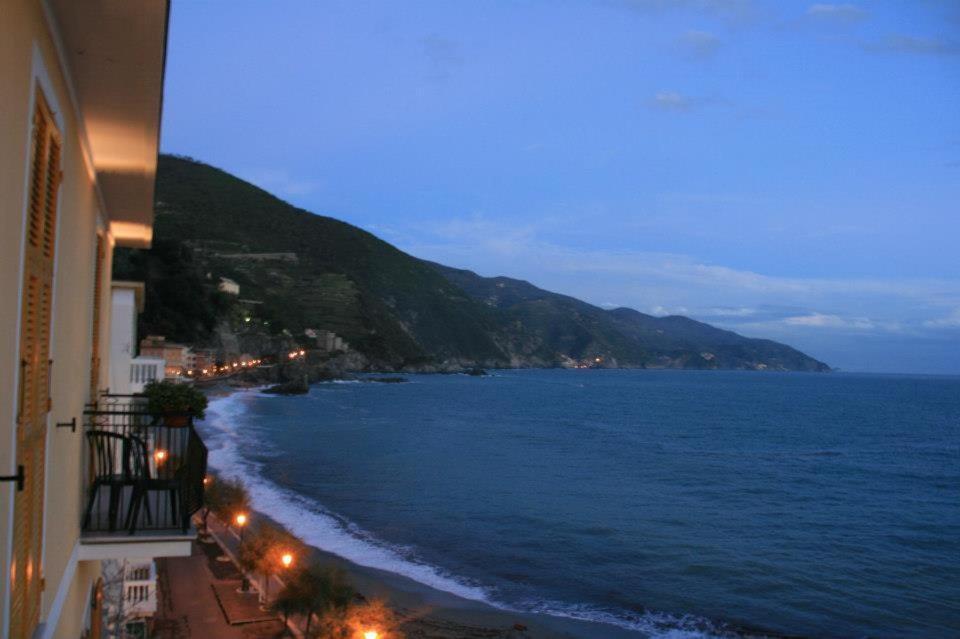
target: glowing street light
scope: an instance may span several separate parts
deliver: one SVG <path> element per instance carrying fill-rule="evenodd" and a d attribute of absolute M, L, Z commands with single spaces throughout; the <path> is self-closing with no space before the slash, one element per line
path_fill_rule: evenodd
<path fill-rule="evenodd" d="M 240 512 L 235 515 L 234 521 L 240 530 L 239 541 L 239 553 L 243 553 L 243 543 L 245 526 L 248 520 L 247 514 Z M 249 591 L 249 580 L 245 571 L 242 572 L 241 592 L 245 593 Z"/>
<path fill-rule="evenodd" d="M 154 457 L 157 464 L 158 465 L 162 464 L 167 459 L 168 455 L 167 450 L 159 449 L 154 452 Z"/>
<path fill-rule="evenodd" d="M 269 599 L 269 592 L 270 574 L 268 573 L 264 573 L 263 588 L 261 591 L 261 603 L 265 604 Z M 291 567 L 294 561 L 294 556 L 288 552 L 283 552 L 280 558 L 280 563 L 283 569 L 287 569 Z"/>
<path fill-rule="evenodd" d="M 363 633 L 363 635 L 364 639 L 378 639 L 379 635 L 378 631 L 372 630 L 368 630 Z"/>

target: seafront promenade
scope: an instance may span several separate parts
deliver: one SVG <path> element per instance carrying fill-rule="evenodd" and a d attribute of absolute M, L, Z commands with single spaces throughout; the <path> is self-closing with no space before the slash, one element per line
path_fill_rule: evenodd
<path fill-rule="evenodd" d="M 190 637 L 213 637 L 229 639 L 256 639 L 282 636 L 303 637 L 302 626 L 294 619 L 286 629 L 276 615 L 260 610 L 257 591 L 252 586 L 249 593 L 238 592 L 242 575 L 236 563 L 236 556 L 239 541 L 233 533 L 211 517 L 213 535 L 206 541 L 199 539 L 193 543 L 190 557 L 165 558 L 158 560 L 159 588 L 155 635 L 162 639 L 182 639 Z M 271 592 L 278 592 L 284 584 L 274 577 L 270 585 Z"/>
<path fill-rule="evenodd" d="M 292 615 L 286 624 L 276 615 L 260 608 L 258 590 L 262 583 L 258 576 L 247 574 L 251 584 L 248 594 L 240 590 L 242 576 L 237 559 L 241 540 L 235 532 L 212 515 L 208 519 L 209 537 L 194 541 L 190 557 L 165 558 L 158 560 L 158 608 L 154 635 L 160 639 L 216 638 L 235 639 L 265 639 L 284 636 L 305 639 L 305 618 Z M 522 624 L 506 623 L 509 618 L 497 613 L 487 618 L 460 619 L 401 607 L 393 609 L 397 615 L 397 628 L 380 636 L 426 639 L 541 639 L 548 637 L 569 637 L 565 631 L 528 630 Z M 284 587 L 283 580 L 275 576 L 270 579 L 269 594 L 274 595 Z M 319 626 L 315 618 L 313 626 L 315 633 Z"/>

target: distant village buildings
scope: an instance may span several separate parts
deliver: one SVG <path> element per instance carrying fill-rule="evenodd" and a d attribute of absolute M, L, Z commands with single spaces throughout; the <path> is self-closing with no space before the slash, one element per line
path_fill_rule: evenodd
<path fill-rule="evenodd" d="M 225 293 L 236 296 L 239 296 L 240 290 L 238 283 L 231 279 L 224 277 L 219 278 L 218 290 Z"/>
<path fill-rule="evenodd" d="M 187 371 L 194 371 L 212 370 L 216 365 L 216 351 L 213 349 L 191 349 L 187 355 Z"/>
<path fill-rule="evenodd" d="M 152 335 L 144 338 L 140 343 L 140 353 L 142 357 L 146 357 L 163 359 L 165 363 L 164 370 L 164 378 L 175 380 L 180 379 L 185 371 L 193 361 L 190 347 L 184 345 L 166 341 L 166 337 Z"/>
<path fill-rule="evenodd" d="M 348 343 L 341 337 L 330 331 L 314 329 L 305 329 L 305 335 L 316 340 L 317 346 L 319 350 L 329 352 L 346 351 L 350 348 Z"/>
<path fill-rule="evenodd" d="M 216 253 L 217 257 L 229 259 L 237 259 L 247 261 L 277 261 L 294 262 L 298 261 L 298 257 L 296 253 L 290 252 L 275 252 L 269 253 L 266 252 L 262 253 Z"/>

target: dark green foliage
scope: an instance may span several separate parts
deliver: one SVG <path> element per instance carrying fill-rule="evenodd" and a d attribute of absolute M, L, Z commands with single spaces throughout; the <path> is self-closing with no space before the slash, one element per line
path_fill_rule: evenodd
<path fill-rule="evenodd" d="M 325 567 L 314 564 L 296 574 L 290 585 L 301 608 L 297 611 L 307 617 L 306 632 L 309 637 L 314 615 L 321 617 L 331 612 L 345 610 L 354 599 L 356 593 L 343 570 L 336 567 Z"/>
<path fill-rule="evenodd" d="M 248 492 L 241 481 L 218 476 L 211 477 L 204 490 L 204 504 L 207 509 L 212 512 L 221 520 L 226 523 L 231 524 L 238 513 L 243 513 L 249 515 L 251 502 Z"/>
<path fill-rule="evenodd" d="M 265 575 L 275 575 L 284 570 L 281 560 L 283 553 L 291 553 L 298 564 L 306 560 L 307 548 L 301 540 L 283 528 L 265 521 L 261 521 L 255 525 L 250 526 L 251 530 L 247 530 L 240 553 L 239 560 L 242 568 L 247 571 L 259 573 Z"/>
<path fill-rule="evenodd" d="M 148 383 L 143 392 L 148 401 L 148 410 L 153 413 L 176 413 L 187 414 L 198 419 L 203 419 L 207 405 L 207 398 L 200 390 L 189 384 L 180 384 L 168 381 L 156 381 Z"/>
<path fill-rule="evenodd" d="M 297 581 L 288 581 L 270 604 L 270 611 L 282 616 L 285 626 L 290 616 L 304 613 L 308 604 L 305 595 Z"/>
<path fill-rule="evenodd" d="M 229 305 L 211 292 L 221 275 L 239 282 L 242 297 L 262 304 L 241 303 L 256 325 L 275 334 L 285 329 L 297 337 L 307 328 L 333 330 L 369 359 L 373 368 L 396 368 L 426 365 L 452 360 L 466 366 L 557 365 L 565 358 L 591 360 L 601 356 L 606 365 L 687 368 L 764 368 L 790 370 L 826 370 L 828 366 L 784 345 L 764 340 L 753 340 L 682 317 L 655 318 L 629 309 L 606 310 L 508 278 L 487 278 L 414 258 L 362 230 L 337 220 L 298 209 L 262 190 L 213 167 L 184 158 L 161 156 L 158 169 L 155 247 L 143 257 L 129 257 L 131 278 L 147 281 L 146 331 L 190 342 L 188 334 L 203 336 L 230 313 Z"/>
<path fill-rule="evenodd" d="M 218 292 L 216 283 L 206 278 L 192 251 L 185 245 L 175 240 L 156 238 L 150 251 L 119 249 L 115 252 L 113 277 L 117 280 L 146 281 L 145 309 L 139 318 L 139 335 L 157 334 L 165 336 L 172 341 L 195 343 L 208 339 L 220 317 L 226 313 L 233 303 L 231 296 Z"/>

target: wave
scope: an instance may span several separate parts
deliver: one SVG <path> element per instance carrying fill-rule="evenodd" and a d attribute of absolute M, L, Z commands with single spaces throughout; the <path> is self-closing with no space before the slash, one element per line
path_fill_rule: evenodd
<path fill-rule="evenodd" d="M 446 573 L 439 568 L 417 561 L 409 550 L 383 542 L 345 519 L 327 510 L 311 499 L 278 486 L 262 475 L 258 466 L 239 453 L 241 445 L 250 445 L 248 432 L 238 427 L 247 404 L 254 395 L 242 391 L 232 395 L 211 400 L 207 410 L 207 417 L 201 426 L 210 436 L 209 464 L 217 473 L 232 479 L 242 479 L 250 494 L 254 508 L 267 514 L 309 544 L 363 566 L 380 569 L 399 574 L 431 587 L 465 598 L 493 604 L 486 589 Z"/>
<path fill-rule="evenodd" d="M 306 496 L 280 487 L 263 475 L 258 465 L 240 453 L 243 447 L 261 444 L 251 440 L 250 429 L 243 428 L 244 415 L 250 402 L 263 397 L 273 397 L 252 389 L 210 399 L 206 419 L 200 424 L 209 445 L 208 464 L 222 476 L 243 481 L 250 495 L 255 509 L 265 513 L 286 527 L 308 544 L 362 566 L 378 569 L 400 575 L 432 588 L 510 612 L 541 614 L 574 620 L 612 625 L 658 639 L 703 639 L 738 636 L 703 618 L 687 615 L 680 616 L 650 611 L 639 612 L 544 600 L 532 600 L 510 604 L 496 600 L 493 590 L 417 559 L 414 549 L 385 542 Z"/>

